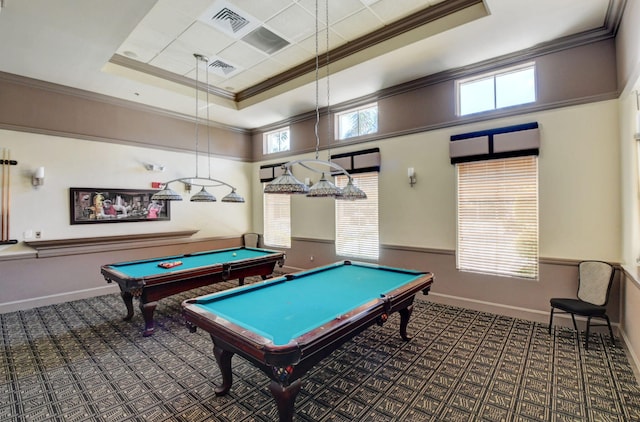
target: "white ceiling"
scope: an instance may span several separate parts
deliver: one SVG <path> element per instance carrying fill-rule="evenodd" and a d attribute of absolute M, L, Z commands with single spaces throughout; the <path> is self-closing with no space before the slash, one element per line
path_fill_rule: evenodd
<path fill-rule="evenodd" d="M 235 66 L 236 70 L 226 75 L 209 71 L 209 84 L 232 94 L 241 92 L 316 56 L 316 6 L 313 0 L 5 0 L 0 15 L 0 71 L 102 94 L 188 115 L 194 115 L 194 89 L 175 80 L 195 77 L 195 53 Z M 610 0 L 485 0 L 483 4 L 439 20 L 337 62 L 331 62 L 329 100 L 335 104 L 370 94 L 385 88 L 440 72 L 461 67 L 604 26 Z M 257 128 L 315 109 L 315 71 L 241 102 L 210 96 L 210 120 L 242 128 Z M 429 7 L 453 0 L 329 0 L 329 45 L 333 49 Z M 239 30 L 241 36 L 260 25 L 290 43 L 278 51 L 267 54 L 248 44 L 228 30 L 210 25 L 205 19 L 225 8 L 245 18 L 249 23 Z M 326 48 L 325 0 L 319 0 L 318 25 L 318 50 L 322 55 Z M 321 74 L 320 104 L 327 105 L 327 89 Z M 221 19 L 225 25 L 240 20 Z M 204 71 L 200 69 L 200 81 L 204 80 Z"/>

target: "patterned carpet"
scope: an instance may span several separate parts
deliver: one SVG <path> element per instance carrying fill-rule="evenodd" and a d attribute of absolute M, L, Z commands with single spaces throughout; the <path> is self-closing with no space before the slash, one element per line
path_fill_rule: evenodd
<path fill-rule="evenodd" d="M 303 387 L 296 401 L 296 421 L 640 421 L 640 388 L 619 341 L 613 348 L 605 335 L 594 334 L 587 352 L 572 331 L 558 327 L 550 337 L 546 325 L 418 300 L 408 329 L 413 338 L 408 344 L 399 339 L 397 313 L 382 327 L 373 326 L 339 349 L 303 377 Z M 151 337 L 141 338 L 143 322 L 138 310 L 132 322 L 123 322 L 124 306 L 117 294 L 0 315 L 2 352 L 0 366 L 0 421 L 277 421 L 277 411 L 268 389 L 268 377 L 240 358 L 234 357 L 234 382 L 230 395 L 216 398 L 212 386 L 220 380 L 207 332 L 190 333 L 183 325 L 180 314 L 181 300 L 237 284 L 233 283 L 189 292 L 162 300 L 156 311 L 157 332 Z"/>

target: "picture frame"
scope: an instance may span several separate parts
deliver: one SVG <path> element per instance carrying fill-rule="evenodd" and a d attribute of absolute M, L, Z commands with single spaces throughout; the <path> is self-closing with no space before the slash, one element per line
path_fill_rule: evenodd
<path fill-rule="evenodd" d="M 69 191 L 70 203 L 70 224 L 86 224 L 109 223 L 155 221 L 170 221 L 170 201 L 162 200 L 151 200 L 152 195 L 158 190 L 137 189 L 91 188 L 85 188 L 71 187 Z"/>

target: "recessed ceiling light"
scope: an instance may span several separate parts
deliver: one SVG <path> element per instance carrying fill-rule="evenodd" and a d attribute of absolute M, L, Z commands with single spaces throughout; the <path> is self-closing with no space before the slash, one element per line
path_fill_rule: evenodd
<path fill-rule="evenodd" d="M 135 52 L 128 50 L 123 52 L 124 55 L 130 58 L 134 58 L 134 59 L 138 57 L 138 56 Z"/>

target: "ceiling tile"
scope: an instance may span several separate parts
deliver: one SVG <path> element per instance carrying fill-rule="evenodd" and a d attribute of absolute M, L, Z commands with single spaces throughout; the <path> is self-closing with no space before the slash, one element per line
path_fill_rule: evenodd
<path fill-rule="evenodd" d="M 244 71 L 230 78 L 224 82 L 223 88 L 229 91 L 233 92 L 237 92 L 247 88 L 261 82 L 262 78 L 261 76 L 257 74 L 250 71 Z"/>
<path fill-rule="evenodd" d="M 159 55 L 149 62 L 150 65 L 160 68 L 179 75 L 184 75 L 194 68 L 195 64 L 195 59 L 189 64 L 182 60 L 176 60 L 173 54 L 169 52 L 164 52 Z"/>
<path fill-rule="evenodd" d="M 172 9 L 181 14 L 190 17 L 192 21 L 197 19 L 202 14 L 204 10 L 212 4 L 212 0 L 181 0 L 177 2 L 174 0 L 157 0 L 155 7 L 161 7 L 165 9 Z"/>
<path fill-rule="evenodd" d="M 195 59 L 193 55 L 195 53 L 202 54 L 196 51 L 188 45 L 179 40 L 175 40 L 171 43 L 150 62 L 151 65 L 159 67 L 169 71 L 183 75 L 195 67 Z M 163 64 L 167 64 L 172 63 L 174 64 L 170 66 L 175 69 L 178 66 L 177 63 L 181 63 L 187 69 L 181 72 L 176 72 L 172 70 L 164 68 Z"/>
<path fill-rule="evenodd" d="M 341 36 L 349 40 L 353 40 L 357 38 L 381 28 L 384 24 L 379 18 L 368 9 L 365 9 L 344 19 L 331 25 L 332 29 Z"/>
<path fill-rule="evenodd" d="M 168 37 L 161 33 L 150 29 L 142 29 L 134 31 L 118 49 L 118 53 L 142 62 L 147 63 L 166 47 L 166 45 L 172 41 L 172 38 Z M 135 56 L 131 55 L 133 52 Z"/>
<path fill-rule="evenodd" d="M 272 56 L 272 59 L 286 66 L 291 67 L 297 65 L 306 61 L 313 57 L 313 54 L 299 46 L 294 44 L 287 47 Z"/>
<path fill-rule="evenodd" d="M 387 24 L 388 24 L 407 16 L 417 11 L 425 8 L 425 0 L 381 0 L 370 6 L 371 10 L 381 19 Z"/>
<path fill-rule="evenodd" d="M 290 42 L 297 42 L 306 38 L 315 32 L 315 20 L 314 16 L 310 14 L 296 3 L 266 22 L 266 26 L 274 30 L 274 32 L 281 35 Z M 324 28 L 323 23 L 319 28 Z"/>
<path fill-rule="evenodd" d="M 268 56 L 264 53 L 248 45 L 242 41 L 237 41 L 218 53 L 217 56 L 225 60 L 228 60 L 246 69 L 266 59 Z"/>
<path fill-rule="evenodd" d="M 314 34 L 302 41 L 297 44 L 312 54 L 312 56 L 315 56 L 316 48 L 316 38 Z M 329 50 L 333 49 L 347 42 L 346 40 L 339 35 L 333 31 L 330 31 L 329 42 Z M 318 32 L 318 51 L 322 53 L 326 52 L 327 39 L 326 38 L 327 34 L 326 30 L 322 30 Z"/>
<path fill-rule="evenodd" d="M 261 81 L 278 74 L 283 71 L 283 65 L 279 62 L 270 58 L 257 64 L 251 68 L 251 71 L 255 73 L 261 80 Z"/>
<path fill-rule="evenodd" d="M 212 55 L 216 54 L 220 51 L 232 44 L 235 40 L 223 33 L 201 22 L 196 21 L 182 34 L 180 35 L 179 40 L 187 46 L 191 47 L 192 53 L 198 52 L 199 54 Z"/>
<path fill-rule="evenodd" d="M 342 0 L 338 2 L 330 2 L 329 7 L 329 23 L 332 24 L 365 8 L 363 4 L 360 0 Z M 315 17 L 315 0 L 300 0 L 297 2 Z M 325 0 L 318 0 L 318 17 L 321 22 L 325 23 L 326 11 L 326 6 L 327 4 Z"/>
<path fill-rule="evenodd" d="M 266 1 L 246 0 L 229 0 L 231 3 L 236 5 L 242 9 L 250 11 L 253 16 L 263 22 L 273 17 L 277 14 L 293 4 L 294 0 L 270 0 Z"/>

